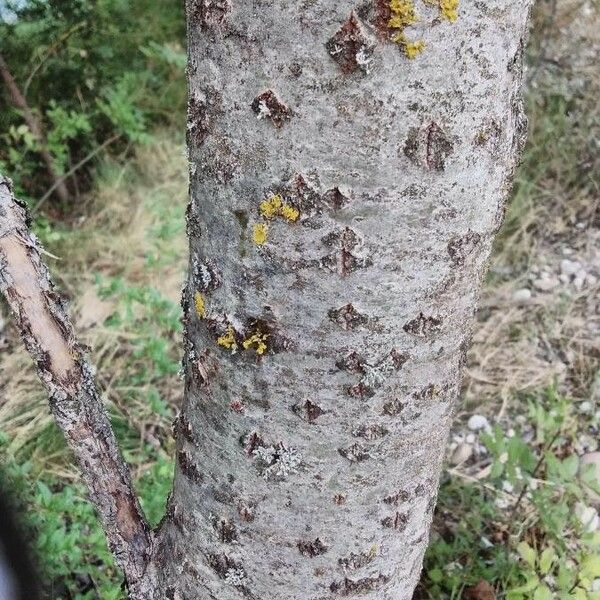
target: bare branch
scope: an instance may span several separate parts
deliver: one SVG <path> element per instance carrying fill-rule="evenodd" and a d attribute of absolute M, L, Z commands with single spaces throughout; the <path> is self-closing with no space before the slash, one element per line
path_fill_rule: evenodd
<path fill-rule="evenodd" d="M 24 96 L 13 77 L 2 55 L 0 55 L 0 75 L 8 90 L 11 101 L 14 107 L 21 111 L 24 120 L 40 146 L 39 152 L 46 165 L 47 170 L 54 184 L 57 193 L 61 201 L 66 201 L 70 197 L 64 180 L 60 178 L 56 170 L 54 160 L 47 148 L 47 142 L 41 122 L 33 112 L 29 106 Z"/>
<path fill-rule="evenodd" d="M 134 592 L 142 580 L 147 566 L 152 544 L 152 537 L 133 489 L 129 470 L 119 452 L 116 440 L 94 381 L 94 371 L 85 358 L 83 349 L 76 339 L 62 299 L 54 290 L 48 270 L 42 261 L 37 240 L 27 229 L 27 211 L 13 196 L 9 181 L 0 175 L 0 289 L 10 305 L 25 345 L 37 365 L 39 375 L 49 394 L 50 408 L 80 466 L 92 501 L 98 510 L 109 545 L 125 575 L 133 597 L 139 597 Z"/>

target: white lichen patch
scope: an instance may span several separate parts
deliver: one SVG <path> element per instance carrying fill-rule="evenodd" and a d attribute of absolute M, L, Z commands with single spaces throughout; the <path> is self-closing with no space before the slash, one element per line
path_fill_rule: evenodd
<path fill-rule="evenodd" d="M 253 451 L 253 456 L 258 459 L 263 477 L 267 480 L 281 480 L 286 479 L 290 474 L 297 473 L 302 462 L 301 456 L 295 448 L 287 447 L 281 442 L 279 444 L 268 446 L 260 446 Z"/>

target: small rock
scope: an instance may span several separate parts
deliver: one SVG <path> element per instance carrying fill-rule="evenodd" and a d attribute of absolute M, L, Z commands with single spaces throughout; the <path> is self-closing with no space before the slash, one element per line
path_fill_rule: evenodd
<path fill-rule="evenodd" d="M 510 494 L 511 493 L 514 491 L 514 486 L 509 482 L 505 480 L 505 481 L 502 482 L 502 488 L 505 492 Z"/>
<path fill-rule="evenodd" d="M 590 467 L 587 465 L 593 465 L 594 471 L 596 475 L 596 480 L 600 483 L 600 451 L 596 451 L 585 454 L 580 457 L 579 468 L 580 473 Z M 600 502 L 600 496 L 593 490 L 587 486 L 584 485 L 584 489 L 591 500 L 595 502 Z"/>
<path fill-rule="evenodd" d="M 472 431 L 479 431 L 487 429 L 490 427 L 488 419 L 484 415 L 472 415 L 469 419 L 467 424 L 468 428 Z"/>
<path fill-rule="evenodd" d="M 600 591 L 600 578 L 597 578 L 593 580 L 591 588 L 591 591 L 596 592 Z"/>
<path fill-rule="evenodd" d="M 578 518 L 586 532 L 591 533 L 597 530 L 600 526 L 600 518 L 597 511 L 593 507 L 587 506 L 579 501 L 575 506 L 574 509 L 575 516 Z"/>
<path fill-rule="evenodd" d="M 528 302 L 531 298 L 532 294 L 528 288 L 517 289 L 513 294 L 513 300 L 519 304 Z"/>
<path fill-rule="evenodd" d="M 460 443 L 455 449 L 452 454 L 450 458 L 450 463 L 456 466 L 462 464 L 468 460 L 472 456 L 473 452 L 472 446 L 465 443 Z"/>
<path fill-rule="evenodd" d="M 585 414 L 591 414 L 593 407 L 592 403 L 589 401 L 584 401 L 579 404 L 578 409 L 580 413 Z"/>
<path fill-rule="evenodd" d="M 557 287 L 559 284 L 559 280 L 555 277 L 548 277 L 544 278 L 538 279 L 533 282 L 533 285 L 537 290 L 545 292 L 550 291 Z"/>
<path fill-rule="evenodd" d="M 567 259 L 563 259 L 560 264 L 560 269 L 561 273 L 568 276 L 574 275 L 582 268 L 579 262 Z"/>

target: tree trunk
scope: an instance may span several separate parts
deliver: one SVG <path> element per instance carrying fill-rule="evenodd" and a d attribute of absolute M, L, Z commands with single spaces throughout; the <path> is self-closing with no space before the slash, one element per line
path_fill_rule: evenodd
<path fill-rule="evenodd" d="M 460 372 L 479 289 L 495 232 L 501 223 L 525 127 L 520 96 L 522 57 L 529 1 L 462 2 L 456 18 L 454 1 L 413 2 L 404 0 L 318 2 L 198 0 L 188 3 L 190 204 L 187 218 L 191 252 L 188 286 L 184 294 L 186 399 L 178 422 L 178 466 L 167 516 L 158 536 L 155 563 L 160 577 L 160 597 L 275 600 L 317 600 L 349 596 L 396 600 L 411 598 L 418 580 L 432 516 L 445 444 L 460 386 Z"/>
<path fill-rule="evenodd" d="M 83 469 L 112 546 L 126 576 L 132 598 L 184 600 L 330 600 L 354 595 L 369 600 L 408 600 L 418 581 L 434 507 L 445 444 L 460 386 L 461 365 L 492 240 L 500 224 L 526 129 L 520 96 L 523 44 L 530 0 L 467 1 L 457 10 L 457 0 L 289 1 L 188 0 L 189 45 L 190 267 L 184 298 L 185 400 L 178 422 L 177 472 L 165 519 L 158 531 L 149 534 L 85 362 L 39 256 L 6 181 L 0 180 L 0 283 L 51 395 L 53 411 Z"/>

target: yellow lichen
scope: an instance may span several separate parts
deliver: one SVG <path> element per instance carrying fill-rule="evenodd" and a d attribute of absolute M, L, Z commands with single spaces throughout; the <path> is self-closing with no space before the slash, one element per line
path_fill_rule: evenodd
<path fill-rule="evenodd" d="M 405 54 L 409 59 L 413 59 L 417 56 L 424 50 L 425 46 L 424 41 L 420 40 L 419 41 L 411 42 L 406 41 L 404 45 L 403 44 L 403 49 Z"/>
<path fill-rule="evenodd" d="M 274 194 L 260 204 L 260 212 L 264 217 L 269 219 L 273 218 L 281 213 L 283 202 L 282 196 L 278 194 Z"/>
<path fill-rule="evenodd" d="M 260 203 L 259 210 L 262 216 L 268 219 L 272 219 L 278 216 L 282 217 L 288 221 L 294 222 L 299 218 L 300 214 L 299 210 L 290 204 L 284 202 L 282 196 L 278 194 L 274 194 Z"/>
<path fill-rule="evenodd" d="M 231 324 L 227 329 L 225 333 L 217 338 L 217 344 L 223 347 L 233 350 L 233 351 L 237 349 L 237 344 L 235 336 L 235 332 Z"/>
<path fill-rule="evenodd" d="M 248 349 L 254 346 L 255 350 L 258 355 L 262 355 L 266 352 L 267 348 L 266 341 L 269 335 L 258 332 L 256 332 L 244 340 L 242 344 L 244 349 Z"/>
<path fill-rule="evenodd" d="M 413 0 L 390 0 L 390 11 L 391 15 L 388 24 L 389 27 L 395 29 L 403 29 L 407 26 L 415 23 L 418 21 Z"/>
<path fill-rule="evenodd" d="M 267 240 L 268 226 L 263 223 L 258 223 L 253 225 L 253 233 L 252 237 L 254 244 L 260 246 L 265 244 Z"/>
<path fill-rule="evenodd" d="M 300 214 L 299 210 L 291 205 L 286 203 L 282 206 L 281 211 L 281 216 L 287 220 L 287 221 L 294 222 L 299 218 Z"/>
<path fill-rule="evenodd" d="M 440 0 L 439 4 L 442 17 L 453 23 L 457 20 L 458 16 L 458 12 L 459 0 Z"/>
<path fill-rule="evenodd" d="M 206 305 L 204 295 L 200 292 L 196 290 L 194 297 L 194 302 L 197 315 L 202 318 L 206 318 Z"/>
<path fill-rule="evenodd" d="M 417 56 L 424 50 L 425 46 L 425 42 L 421 40 L 412 42 L 407 39 L 403 32 L 399 32 L 394 35 L 392 40 L 401 46 L 404 53 L 409 59 L 413 59 Z"/>
<path fill-rule="evenodd" d="M 392 37 L 393 41 L 401 46 L 404 53 L 409 59 L 413 59 L 425 49 L 425 43 L 421 40 L 412 42 L 408 40 L 404 32 L 405 28 L 418 22 L 418 18 L 416 12 L 413 0 L 390 0 L 390 18 L 388 22 L 388 28 L 396 30 Z M 440 2 L 451 0 L 439 0 Z"/>

